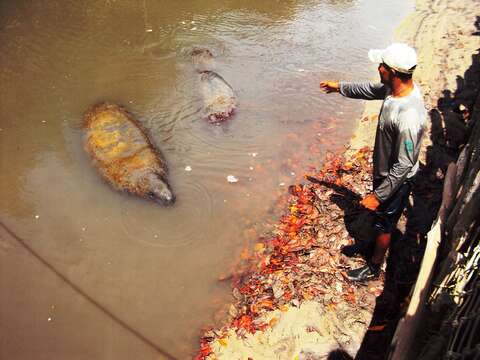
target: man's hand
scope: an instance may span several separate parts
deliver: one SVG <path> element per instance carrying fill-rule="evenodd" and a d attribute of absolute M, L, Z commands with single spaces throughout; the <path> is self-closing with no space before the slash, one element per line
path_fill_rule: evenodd
<path fill-rule="evenodd" d="M 323 81 L 321 82 L 320 83 L 320 89 L 326 93 L 339 92 L 340 89 L 338 81 Z"/>
<path fill-rule="evenodd" d="M 364 206 L 366 208 L 370 210 L 374 211 L 377 209 L 380 204 L 380 202 L 373 192 L 372 194 L 368 194 L 365 198 L 360 201 L 360 204 Z"/>

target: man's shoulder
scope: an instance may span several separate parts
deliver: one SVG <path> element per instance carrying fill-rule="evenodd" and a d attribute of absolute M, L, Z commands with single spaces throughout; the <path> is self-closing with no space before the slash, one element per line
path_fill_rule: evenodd
<path fill-rule="evenodd" d="M 412 92 L 406 98 L 402 99 L 398 102 L 399 111 L 399 115 L 403 115 L 407 111 L 409 115 L 413 115 L 413 111 L 420 117 L 424 116 L 426 112 L 425 107 L 423 95 L 419 87 L 415 84 Z"/>
<path fill-rule="evenodd" d="M 424 108 L 423 109 L 423 104 L 419 104 L 407 106 L 403 106 L 399 111 L 396 123 L 400 131 L 407 130 L 414 130 L 419 131 L 426 123 L 426 112 Z"/>

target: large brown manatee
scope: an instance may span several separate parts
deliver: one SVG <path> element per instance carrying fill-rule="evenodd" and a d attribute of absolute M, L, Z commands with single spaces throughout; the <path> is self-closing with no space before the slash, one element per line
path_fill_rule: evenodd
<path fill-rule="evenodd" d="M 93 160 L 94 164 L 104 179 L 116 189 L 154 200 L 165 205 L 171 204 L 176 200 L 167 181 L 167 168 L 166 163 L 158 150 L 156 150 L 138 122 L 124 109 L 118 105 L 107 103 L 102 103 L 92 107 L 84 114 L 85 142 L 85 148 Z"/>
<path fill-rule="evenodd" d="M 230 117 L 233 113 L 237 105 L 236 97 L 232 88 L 220 75 L 212 71 L 203 71 L 200 78 L 201 84 L 201 89 L 204 105 L 204 115 L 206 119 L 212 123 L 219 123 Z"/>

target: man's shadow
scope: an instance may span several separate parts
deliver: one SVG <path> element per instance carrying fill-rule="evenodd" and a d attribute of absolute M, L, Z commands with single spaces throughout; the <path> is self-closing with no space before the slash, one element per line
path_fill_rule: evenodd
<path fill-rule="evenodd" d="M 361 251 L 360 255 L 366 260 L 371 258 L 375 243 L 375 238 L 376 234 L 373 226 L 375 218 L 375 213 L 358 204 L 362 197 L 358 194 L 343 186 L 328 182 L 316 180 L 311 178 L 309 180 L 317 183 L 327 188 L 334 190 L 334 193 L 330 195 L 330 199 L 344 212 L 344 221 L 347 231 Z M 382 334 L 382 340 L 377 336 L 372 337 L 368 331 L 362 343 L 361 351 L 371 346 L 372 341 L 378 343 L 379 341 L 386 342 L 388 337 L 383 336 L 386 325 L 391 318 L 395 318 L 398 309 L 401 305 L 398 295 L 400 291 L 397 287 L 395 270 L 398 266 L 399 261 L 393 254 L 392 249 L 396 248 L 396 245 L 400 240 L 403 234 L 397 230 L 392 235 L 392 241 L 390 254 L 387 258 L 384 287 L 382 294 L 376 298 L 375 306 L 371 321 L 369 325 L 369 329 L 374 329 L 376 334 Z M 332 359 L 339 358 L 335 356 L 345 355 L 340 353 L 341 349 L 336 349 L 337 353 L 331 352 Z M 365 360 L 369 357 L 363 357 Z"/>
<path fill-rule="evenodd" d="M 353 358 L 345 351 L 341 349 L 337 349 L 332 351 L 328 354 L 327 360 L 353 360 Z"/>
<path fill-rule="evenodd" d="M 360 255 L 366 259 L 369 259 L 373 253 L 375 234 L 373 227 L 375 216 L 373 212 L 359 205 L 360 200 L 362 199 L 361 195 L 343 186 L 311 177 L 306 178 L 312 182 L 333 190 L 335 192 L 330 195 L 330 200 L 338 206 L 344 213 L 344 224 L 350 236 L 354 241 L 354 245 L 358 246 L 360 251 Z"/>
<path fill-rule="evenodd" d="M 386 262 L 385 279 L 381 295 L 376 298 L 375 306 L 372 318 L 357 355 L 355 359 L 383 359 L 388 348 L 402 310 L 406 305 L 406 300 L 417 277 L 426 243 L 426 235 L 433 221 L 441 202 L 441 181 L 430 183 L 425 166 L 421 166 L 419 173 L 419 179 L 414 185 L 410 199 L 404 212 L 404 219 L 401 232 L 397 227 L 392 234 L 392 240 Z M 375 213 L 359 205 L 360 195 L 343 186 L 328 182 L 309 178 L 310 180 L 334 191 L 330 198 L 344 213 L 344 221 L 346 229 L 355 242 L 362 250 L 361 254 L 366 260 L 371 257 L 374 247 L 376 234 L 373 225 L 375 218 Z M 436 197 L 432 191 L 432 187 L 437 188 Z"/>

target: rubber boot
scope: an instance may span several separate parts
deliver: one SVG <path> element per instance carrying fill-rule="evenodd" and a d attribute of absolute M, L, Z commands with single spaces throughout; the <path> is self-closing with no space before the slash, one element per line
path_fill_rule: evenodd
<path fill-rule="evenodd" d="M 359 268 L 347 271 L 347 275 L 350 280 L 354 281 L 361 282 L 369 280 L 376 278 L 379 274 L 381 265 L 383 262 L 386 252 L 390 245 L 391 237 L 391 233 L 381 233 L 376 237 L 374 253 L 371 260 L 365 265 Z"/>

